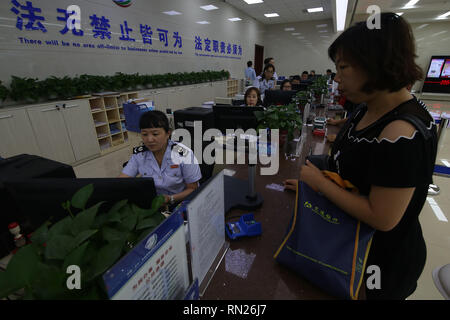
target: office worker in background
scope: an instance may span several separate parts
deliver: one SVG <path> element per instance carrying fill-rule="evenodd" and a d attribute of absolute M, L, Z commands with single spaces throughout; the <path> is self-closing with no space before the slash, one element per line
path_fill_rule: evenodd
<path fill-rule="evenodd" d="M 292 90 L 292 84 L 290 80 L 289 79 L 285 79 L 285 81 L 284 79 L 280 86 L 280 90 L 284 91 L 288 91 Z"/>
<path fill-rule="evenodd" d="M 263 100 L 263 97 L 266 90 L 273 90 L 275 87 L 275 80 L 273 77 L 274 71 L 275 73 L 275 68 L 273 65 L 269 64 L 264 67 L 263 73 L 259 76 L 258 76 L 253 85 L 254 86 L 258 88 L 261 94 Z"/>
<path fill-rule="evenodd" d="M 119 177 L 127 178 L 130 177 L 136 177 L 139 173 L 143 178 L 150 177 L 154 179 L 157 193 L 165 196 L 165 204 L 169 205 L 173 205 L 177 202 L 181 201 L 196 189 L 201 178 L 201 173 L 199 165 L 192 151 L 187 147 L 181 144 L 173 142 L 170 138 L 171 133 L 168 120 L 166 116 L 163 112 L 154 110 L 145 113 L 140 117 L 139 125 L 144 146 L 134 148 L 133 154 L 125 167 Z"/>
<path fill-rule="evenodd" d="M 424 205 L 432 178 L 437 149 L 436 126 L 432 118 L 420 102 L 408 92 L 405 86 L 423 78 L 423 72 L 415 62 L 416 55 L 414 38 L 409 24 L 401 17 L 393 13 L 381 13 L 380 18 L 381 28 L 368 29 L 365 21 L 356 24 L 342 33 L 329 48 L 329 57 L 335 62 L 337 70 L 335 80 L 339 85 L 339 89 L 351 102 L 363 105 L 355 110 L 344 132 L 340 132 L 333 146 L 329 163 L 331 171 L 337 171 L 342 178 L 351 182 L 359 189 L 359 195 L 346 191 L 324 177 L 321 171 L 309 162 L 301 168 L 300 179 L 318 191 L 350 215 L 375 229 L 367 264 L 379 266 L 381 273 L 381 289 L 364 289 L 367 299 L 405 299 L 414 292 L 426 262 L 426 247 L 419 220 L 419 215 Z M 422 123 L 428 139 L 413 124 L 398 117 L 404 114 L 413 115 Z M 365 271 L 364 285 L 369 276 Z"/>
<path fill-rule="evenodd" d="M 293 81 L 290 83 L 295 84 L 300 84 L 301 82 L 301 77 L 298 75 L 294 75 L 296 76 L 293 76 L 291 81 Z"/>
<path fill-rule="evenodd" d="M 311 70 L 309 76 L 308 74 L 308 79 L 313 80 L 314 80 L 316 76 L 315 71 L 316 70 Z"/>
<path fill-rule="evenodd" d="M 275 67 L 275 61 L 273 57 L 269 57 L 264 60 L 264 66 L 268 65 L 269 64 Z M 275 71 L 274 72 L 273 77 L 275 80 L 276 82 L 278 79 L 278 77 Z"/>
<path fill-rule="evenodd" d="M 303 71 L 301 77 L 301 81 L 308 81 L 308 79 L 309 75 L 307 71 Z"/>
<path fill-rule="evenodd" d="M 253 65 L 252 61 L 248 61 L 247 64 L 247 68 L 245 71 L 246 86 L 253 84 L 257 77 L 256 78 L 256 73 L 253 67 L 251 66 Z"/>
<path fill-rule="evenodd" d="M 245 102 L 244 106 L 261 106 L 262 104 L 261 95 L 259 89 L 255 87 L 251 87 L 247 89 L 244 96 L 244 102 Z"/>
<path fill-rule="evenodd" d="M 328 80 L 330 80 L 334 79 L 335 73 L 333 73 L 331 69 L 327 69 L 326 72 L 326 76 Z"/>

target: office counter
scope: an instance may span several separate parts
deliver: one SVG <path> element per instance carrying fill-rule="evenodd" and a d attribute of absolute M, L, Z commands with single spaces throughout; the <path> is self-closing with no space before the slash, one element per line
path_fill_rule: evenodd
<path fill-rule="evenodd" d="M 256 222 L 261 222 L 262 228 L 262 234 L 256 237 L 242 238 L 232 241 L 227 238 L 230 243 L 230 248 L 223 259 L 202 298 L 206 300 L 225 299 L 283 300 L 296 299 L 335 299 L 292 271 L 276 262 L 273 256 L 283 240 L 295 206 L 295 192 L 291 191 L 279 192 L 265 187 L 273 183 L 282 184 L 283 180 L 291 178 L 298 179 L 301 166 L 305 161 L 306 155 L 328 153 L 330 144 L 326 142 L 326 138 L 314 136 L 312 132 L 312 127 L 308 127 L 305 143 L 299 158 L 292 160 L 281 154 L 279 160 L 279 171 L 277 175 L 271 176 L 261 176 L 258 164 L 255 177 L 256 191 L 262 195 L 264 199 L 262 207 L 253 211 Z M 246 180 L 248 173 L 248 165 L 227 165 L 226 168 L 236 171 L 234 177 Z M 234 209 L 227 213 L 225 218 L 226 222 L 237 221 L 240 215 L 251 212 L 247 210 Z M 338 127 L 328 126 L 328 134 L 337 133 Z"/>

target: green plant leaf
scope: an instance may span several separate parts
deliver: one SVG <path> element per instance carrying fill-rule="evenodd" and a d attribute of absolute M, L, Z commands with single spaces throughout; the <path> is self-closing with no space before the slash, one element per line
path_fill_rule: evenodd
<path fill-rule="evenodd" d="M 135 204 L 131 204 L 131 208 L 133 212 L 137 215 L 138 219 L 138 223 L 148 217 L 152 216 L 156 211 L 155 209 L 144 209 L 140 208 L 136 205 Z"/>
<path fill-rule="evenodd" d="M 30 239 L 32 243 L 38 245 L 38 246 L 42 245 L 47 241 L 48 235 L 49 230 L 48 227 L 50 224 L 51 223 L 47 221 L 35 231 L 32 234 Z"/>
<path fill-rule="evenodd" d="M 113 205 L 113 207 L 109 210 L 108 214 L 110 214 L 114 212 L 120 211 L 120 209 L 122 209 L 128 202 L 128 200 L 126 199 L 119 201 Z"/>
<path fill-rule="evenodd" d="M 119 241 L 114 241 L 103 247 L 99 250 L 92 265 L 88 279 L 93 279 L 98 276 L 102 274 L 116 262 L 120 257 L 124 243 Z"/>
<path fill-rule="evenodd" d="M 133 230 L 136 225 L 137 221 L 137 217 L 138 217 L 136 213 L 132 212 L 122 220 L 122 225 L 125 229 L 129 231 Z"/>
<path fill-rule="evenodd" d="M 102 238 L 108 242 L 123 241 L 127 238 L 129 233 L 128 231 L 118 230 L 114 228 L 110 227 L 103 227 L 102 230 Z"/>
<path fill-rule="evenodd" d="M 165 216 L 163 214 L 159 213 L 155 215 L 142 221 L 137 224 L 136 229 L 137 231 L 140 230 L 147 228 L 153 228 L 157 226 L 163 221 L 165 220 Z"/>
<path fill-rule="evenodd" d="M 39 263 L 38 266 L 39 277 L 36 278 L 36 281 L 32 288 L 33 288 L 33 293 L 37 299 L 49 300 L 56 299 L 63 299 L 69 292 L 65 284 L 66 277 L 68 276 L 65 271 L 58 268 L 54 266 L 42 263 Z"/>
<path fill-rule="evenodd" d="M 73 221 L 70 228 L 71 233 L 75 236 L 79 234 L 81 232 L 87 230 L 92 227 L 93 224 L 97 213 L 99 208 L 104 202 L 105 201 L 102 201 L 87 209 L 77 214 L 73 220 Z"/>
<path fill-rule="evenodd" d="M 72 206 L 79 209 L 84 209 L 88 200 L 92 194 L 94 189 L 94 188 L 93 184 L 89 184 L 83 187 L 74 194 L 71 201 Z"/>
<path fill-rule="evenodd" d="M 163 195 L 157 195 L 152 201 L 152 203 L 151 208 L 155 210 L 159 209 L 165 202 L 165 199 Z"/>
<path fill-rule="evenodd" d="M 45 249 L 45 258 L 51 260 L 51 259 L 62 260 L 74 249 L 75 238 L 72 236 L 60 234 L 61 235 L 56 235 L 49 240 Z"/>
<path fill-rule="evenodd" d="M 66 270 L 69 265 L 76 265 L 80 267 L 81 268 L 83 264 L 83 259 L 87 248 L 90 243 L 86 242 L 79 246 L 68 255 L 66 257 L 64 260 L 62 270 Z"/>
<path fill-rule="evenodd" d="M 36 275 L 37 271 L 37 265 L 39 261 L 39 257 L 37 251 L 32 245 L 27 245 L 23 247 L 16 252 L 11 259 L 7 267 L 6 273 L 11 279 L 9 280 L 10 286 L 14 288 L 19 289 L 32 284 L 33 280 Z"/>
<path fill-rule="evenodd" d="M 74 243 L 74 247 L 77 247 L 83 243 L 83 242 L 91 237 L 99 231 L 95 229 L 89 229 L 81 232 L 76 236 L 75 237 Z"/>
<path fill-rule="evenodd" d="M 55 223 L 49 230 L 48 235 L 48 239 L 50 239 L 56 235 L 60 235 L 64 234 L 69 235 L 70 233 L 70 226 L 72 222 L 72 218 L 68 215 L 67 217 Z"/>

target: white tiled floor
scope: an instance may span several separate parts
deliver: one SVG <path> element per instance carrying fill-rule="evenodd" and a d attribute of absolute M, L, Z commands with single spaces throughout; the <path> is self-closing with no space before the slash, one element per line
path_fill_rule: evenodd
<path fill-rule="evenodd" d="M 435 286 L 432 277 L 432 272 L 434 268 L 450 263 L 450 178 L 438 176 L 434 176 L 434 183 L 439 186 L 441 190 L 440 194 L 432 197 L 441 210 L 448 222 L 439 220 L 428 201 L 425 204 L 421 214 L 420 219 L 427 247 L 427 261 L 423 272 L 419 280 L 417 290 L 407 299 L 412 300 L 442 300 L 443 298 Z M 132 153 L 132 147 L 127 147 L 75 167 L 74 168 L 77 177 L 117 177 L 120 173 L 124 162 L 128 161 Z M 444 140 L 438 153 L 437 164 L 446 165 L 442 160 L 450 162 L 450 129 L 447 129 Z M 450 112 L 450 101 L 425 101 L 430 111 L 443 111 Z M 139 137 L 135 134 L 131 134 L 132 146 L 139 146 Z"/>

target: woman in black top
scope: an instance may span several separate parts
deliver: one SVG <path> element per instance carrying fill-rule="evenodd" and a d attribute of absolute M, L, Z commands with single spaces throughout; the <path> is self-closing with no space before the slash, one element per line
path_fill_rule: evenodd
<path fill-rule="evenodd" d="M 321 171 L 309 162 L 301 168 L 300 179 L 321 193 L 350 215 L 371 226 L 376 230 L 366 266 L 377 265 L 381 272 L 381 289 L 366 289 L 366 298 L 371 299 L 405 299 L 414 292 L 418 279 L 424 268 L 426 257 L 426 247 L 418 217 L 426 199 L 428 186 L 431 182 L 436 154 L 436 128 L 432 118 L 422 103 L 410 94 L 406 86 L 422 78 L 422 71 L 413 60 L 416 56 L 413 36 L 409 25 L 404 19 L 392 13 L 382 13 L 380 29 L 368 29 L 365 22 L 359 23 L 343 32 L 329 48 L 329 56 L 335 63 L 338 70 L 334 80 L 339 83 L 339 90 L 352 102 L 361 105 L 338 134 L 330 159 L 330 168 L 359 189 L 359 195 L 353 194 L 339 187 L 322 175 Z M 419 126 L 404 119 L 404 115 L 412 115 L 423 124 Z M 366 274 L 364 284 L 370 275 Z"/>

